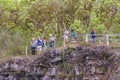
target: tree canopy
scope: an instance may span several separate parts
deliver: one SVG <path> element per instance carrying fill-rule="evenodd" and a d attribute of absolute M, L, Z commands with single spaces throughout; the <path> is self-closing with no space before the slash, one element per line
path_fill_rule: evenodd
<path fill-rule="evenodd" d="M 95 28 L 98 33 L 102 32 L 103 33 L 107 31 L 107 32 L 118 33 L 120 29 L 120 1 L 118 0 L 76 0 L 0 0 L 0 29 L 6 29 L 12 31 L 16 31 L 20 30 L 25 31 L 30 31 L 32 35 L 33 34 L 35 35 L 38 34 L 36 33 L 41 34 L 45 32 L 50 31 L 46 29 L 50 29 L 57 32 L 61 33 L 63 28 L 76 29 L 76 27 L 79 28 L 78 32 L 83 33 L 89 32 L 92 29 L 90 28 Z M 75 23 L 78 22 L 78 24 Z"/>
<path fill-rule="evenodd" d="M 55 34 L 59 37 L 60 37 L 63 32 L 63 30 L 64 28 L 73 29 L 82 34 L 89 33 L 93 27 L 95 29 L 97 33 L 120 33 L 120 0 L 0 0 L 0 31 L 8 31 L 10 35 L 16 34 L 18 33 L 23 37 L 29 37 L 26 39 L 26 38 L 24 39 L 30 41 L 31 37 L 41 36 L 45 36 L 47 37 L 50 33 Z"/>

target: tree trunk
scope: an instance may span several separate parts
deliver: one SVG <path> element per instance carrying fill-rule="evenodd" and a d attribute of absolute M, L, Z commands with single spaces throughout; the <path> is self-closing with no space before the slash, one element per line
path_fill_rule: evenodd
<path fill-rule="evenodd" d="M 36 35 L 36 31 L 37 25 L 37 21 L 35 21 L 34 28 L 34 37 Z"/>
<path fill-rule="evenodd" d="M 45 29 L 43 27 L 42 32 L 42 40 L 44 38 L 45 34 Z"/>

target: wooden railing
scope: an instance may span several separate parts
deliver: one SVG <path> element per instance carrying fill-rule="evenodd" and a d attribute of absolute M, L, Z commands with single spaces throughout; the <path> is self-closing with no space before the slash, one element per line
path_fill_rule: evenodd
<path fill-rule="evenodd" d="M 119 43 L 120 41 L 120 34 L 95 34 L 96 38 L 94 39 L 96 39 L 96 43 L 100 44 L 99 43 L 100 40 L 101 42 L 104 41 L 104 45 L 109 46 L 111 41 L 113 41 L 113 42 L 117 40 Z M 77 35 L 77 42 L 82 42 L 88 43 L 91 42 L 91 35 L 89 34 L 79 34 L 81 35 Z M 55 47 L 57 44 L 57 48 L 59 44 L 59 47 L 63 47 L 63 38 L 57 38 L 56 40 Z M 25 54 L 28 55 L 29 49 L 31 47 L 26 46 L 25 49 Z M 48 44 L 47 45 L 48 47 L 46 48 L 49 48 L 49 41 L 47 42 Z M 72 39 L 69 38 L 69 42 L 71 42 L 70 40 Z M 80 40 L 82 37 L 82 41 Z M 72 43 L 68 43 L 70 44 Z M 80 43 L 76 43 L 78 44 Z M 113 37 L 114 37 L 114 38 L 113 39 Z M 42 51 L 43 51 L 43 50 L 42 49 Z"/>
<path fill-rule="evenodd" d="M 116 41 L 114 40 L 120 41 L 120 34 L 96 34 L 96 40 L 105 40 L 106 41 L 106 45 L 109 46 L 110 41 Z M 88 41 L 91 40 L 90 35 L 91 34 L 86 34 L 86 43 L 90 42 Z M 114 38 L 111 37 L 118 37 L 113 39 Z"/>

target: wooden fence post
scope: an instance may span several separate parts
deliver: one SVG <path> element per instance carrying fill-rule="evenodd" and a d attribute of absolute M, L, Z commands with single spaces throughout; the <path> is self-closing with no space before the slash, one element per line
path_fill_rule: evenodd
<path fill-rule="evenodd" d="M 88 43 L 88 34 L 86 34 L 86 43 Z"/>
<path fill-rule="evenodd" d="M 28 46 L 25 47 L 25 53 L 27 57 L 28 54 Z"/>
<path fill-rule="evenodd" d="M 109 45 L 109 36 L 110 35 L 106 34 L 107 44 L 108 47 Z"/>

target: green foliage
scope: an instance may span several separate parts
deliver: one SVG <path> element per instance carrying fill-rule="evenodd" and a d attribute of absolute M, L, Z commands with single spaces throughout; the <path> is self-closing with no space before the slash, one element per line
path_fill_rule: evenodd
<path fill-rule="evenodd" d="M 21 42 L 24 40 L 26 41 L 26 44 L 29 44 L 31 38 L 34 37 L 41 36 L 39 37 L 46 36 L 48 40 L 50 32 L 51 33 L 54 34 L 58 37 L 62 37 L 64 28 L 68 28 L 69 30 L 73 29 L 79 33 L 85 34 L 86 33 L 90 33 L 90 32 L 92 28 L 96 29 L 96 32 L 99 33 L 120 33 L 120 1 L 118 0 L 0 0 L 0 31 L 5 31 L 6 33 L 7 34 L 3 35 L 2 32 L 0 34 L 1 40 L 2 38 L 7 39 L 12 43 L 8 43 L 6 44 L 10 44 L 9 47 L 14 45 L 13 43 L 16 43 L 18 39 L 15 38 L 15 42 L 10 37 L 14 38 L 16 36 L 21 37 L 22 35 L 22 39 Z M 18 47 L 23 48 L 24 44 L 21 43 L 19 47 L 18 45 Z M 15 51 L 11 49 L 12 52 L 11 53 L 17 52 L 19 48 L 17 48 L 16 51 Z M 0 46 L 3 47 L 6 43 L 2 44 L 1 42 Z M 16 33 L 18 33 L 21 35 L 16 35 Z M 6 30 L 7 31 L 9 32 L 7 33 Z"/>
<path fill-rule="evenodd" d="M 107 30 L 105 26 L 102 24 L 101 24 L 97 26 L 96 30 L 100 32 L 98 33 L 102 33 L 105 34 Z"/>
<path fill-rule="evenodd" d="M 84 33 L 85 32 L 84 29 L 82 29 L 81 21 L 79 20 L 74 20 L 74 22 L 71 26 L 70 28 L 76 30 L 76 32 L 80 33 Z"/>
<path fill-rule="evenodd" d="M 7 31 L 1 31 L 0 34 L 0 42 L 1 40 L 0 44 L 1 50 L 0 54 L 14 54 L 15 55 L 19 53 L 19 54 L 23 54 L 24 52 L 24 47 L 26 43 L 24 39 L 18 32 L 16 33 L 11 33 Z M 17 53 L 16 54 L 16 52 L 17 52 Z"/>

